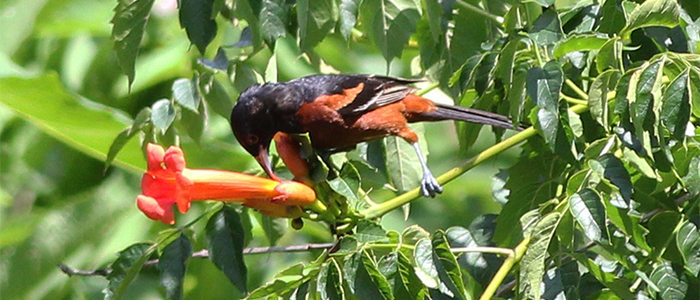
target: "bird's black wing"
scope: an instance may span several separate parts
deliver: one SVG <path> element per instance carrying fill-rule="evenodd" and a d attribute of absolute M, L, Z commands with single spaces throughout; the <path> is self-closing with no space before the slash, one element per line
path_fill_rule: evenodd
<path fill-rule="evenodd" d="M 423 81 L 419 79 L 407 79 L 384 76 L 372 75 L 355 75 L 363 77 L 364 88 L 355 98 L 351 103 L 338 110 L 341 115 L 346 116 L 358 115 L 401 100 L 416 89 L 406 86 L 410 84 Z"/>

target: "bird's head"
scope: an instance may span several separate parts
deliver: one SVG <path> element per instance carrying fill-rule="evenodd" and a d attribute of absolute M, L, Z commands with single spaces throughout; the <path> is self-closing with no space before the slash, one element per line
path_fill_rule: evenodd
<path fill-rule="evenodd" d="M 275 180 L 279 179 L 273 172 L 269 155 L 269 147 L 274 135 L 277 131 L 274 120 L 270 111 L 274 105 L 274 99 L 271 99 L 265 90 L 266 86 L 256 84 L 246 89 L 240 96 L 232 112 L 230 121 L 233 132 L 238 141 L 245 150 L 255 157 L 258 162 L 269 176 Z"/>

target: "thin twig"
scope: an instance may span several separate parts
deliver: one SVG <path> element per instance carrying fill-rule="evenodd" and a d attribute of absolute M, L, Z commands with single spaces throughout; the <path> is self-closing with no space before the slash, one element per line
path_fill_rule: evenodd
<path fill-rule="evenodd" d="M 336 243 L 322 243 L 318 244 L 310 244 L 275 247 L 256 247 L 246 248 L 243 250 L 243 254 L 259 254 L 279 252 L 284 252 L 288 253 L 301 252 L 312 250 L 328 249 L 333 247 Z M 76 275 L 81 276 L 100 276 L 107 277 L 112 271 L 112 269 L 80 270 L 70 267 L 60 262 L 58 265 L 62 272 L 70 276 Z M 205 249 L 193 253 L 191 257 L 194 258 L 209 258 L 209 251 Z M 144 266 L 155 266 L 159 261 L 159 259 L 145 261 Z"/>

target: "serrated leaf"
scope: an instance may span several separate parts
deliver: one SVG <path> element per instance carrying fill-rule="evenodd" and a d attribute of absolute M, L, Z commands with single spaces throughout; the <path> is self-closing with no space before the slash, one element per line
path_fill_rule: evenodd
<path fill-rule="evenodd" d="M 349 40 L 352 30 L 355 26 L 357 22 L 358 9 L 362 0 L 341 0 L 339 6 L 339 30 L 341 34 L 345 39 L 345 40 Z"/>
<path fill-rule="evenodd" d="M 163 252 L 158 261 L 157 268 L 161 273 L 161 284 L 165 289 L 167 298 L 176 300 L 182 298 L 183 282 L 186 272 L 188 259 L 192 256 L 192 246 L 186 235 L 182 234 L 179 237 L 167 245 L 163 250 Z"/>
<path fill-rule="evenodd" d="M 530 236 L 531 239 L 528 247 L 521 261 L 520 277 L 521 279 L 519 288 L 526 298 L 533 299 L 540 299 L 542 293 L 541 284 L 546 270 L 545 261 L 547 255 L 547 251 L 555 229 L 559 223 L 561 215 L 557 212 L 553 212 L 542 217 L 534 228 Z"/>
<path fill-rule="evenodd" d="M 681 227 L 677 233 L 676 240 L 677 246 L 682 256 L 685 263 L 685 268 L 689 270 L 691 274 L 697 277 L 700 272 L 700 232 L 695 224 L 687 220 Z"/>
<path fill-rule="evenodd" d="M 287 35 L 286 28 L 288 17 L 288 10 L 284 0 L 263 0 L 260 5 L 261 5 L 259 20 L 261 34 L 263 38 L 269 45 L 273 45 L 278 38 L 282 38 Z"/>
<path fill-rule="evenodd" d="M 297 3 L 297 17 L 299 28 L 299 45 L 302 50 L 310 50 L 315 46 L 334 28 L 336 20 L 338 17 L 338 7 L 336 1 L 332 0 L 322 0 L 318 1 L 300 0 Z"/>
<path fill-rule="evenodd" d="M 267 299 L 271 296 L 280 296 L 296 289 L 306 282 L 304 274 L 304 264 L 300 263 L 297 263 L 279 272 L 272 281 L 266 283 L 250 293 L 246 299 Z M 317 274 L 311 272 L 305 275 L 314 276 Z"/>
<path fill-rule="evenodd" d="M 675 270 L 669 262 L 664 261 L 653 270 L 649 277 L 661 290 L 659 294 L 660 298 L 664 300 L 679 299 L 686 299 L 686 293 L 688 289 L 688 284 L 685 274 L 680 270 Z"/>
<path fill-rule="evenodd" d="M 690 95 L 688 69 L 675 78 L 667 88 L 663 95 L 663 102 L 661 112 L 661 119 L 664 125 L 668 130 L 673 138 L 680 140 L 685 134 L 687 124 L 690 118 Z"/>
<path fill-rule="evenodd" d="M 539 16 L 533 25 L 533 28 L 529 31 L 529 35 L 538 46 L 543 46 L 552 44 L 560 40 L 563 36 L 563 32 L 561 26 L 561 22 L 555 9 L 547 9 L 543 14 Z"/>
<path fill-rule="evenodd" d="M 604 72 L 597 77 L 592 84 L 589 90 L 588 97 L 588 106 L 589 104 L 591 114 L 597 122 L 607 129 L 609 125 L 608 101 L 607 96 L 609 92 L 614 90 L 620 77 L 619 71 L 615 70 L 609 70 Z"/>
<path fill-rule="evenodd" d="M 629 15 L 626 26 L 622 30 L 620 34 L 625 41 L 629 41 L 631 33 L 636 29 L 645 27 L 656 26 L 673 27 L 679 25 L 680 8 L 676 1 L 672 0 L 648 0 L 635 8 Z"/>
<path fill-rule="evenodd" d="M 460 299 L 467 299 L 466 289 L 464 285 L 460 268 L 454 255 L 451 251 L 444 232 L 438 229 L 433 235 L 431 240 L 433 252 L 433 257 L 437 271 L 439 280 L 447 286 L 455 298 Z"/>
<path fill-rule="evenodd" d="M 488 215 L 490 216 L 475 220 L 468 229 L 461 227 L 451 227 L 445 232 L 451 248 L 466 248 L 484 246 L 484 247 L 493 246 L 491 239 L 495 231 L 494 215 Z M 459 264 L 467 271 L 483 286 L 487 286 L 500 265 L 502 261 L 494 254 L 476 252 L 467 252 L 460 255 L 458 259 Z"/>
<path fill-rule="evenodd" d="M 615 186 L 619 189 L 621 194 L 625 201 L 629 203 L 632 195 L 632 182 L 629 174 L 621 160 L 616 157 L 612 154 L 608 153 L 601 156 L 596 160 L 589 162 L 589 166 L 599 175 L 610 181 Z"/>
<path fill-rule="evenodd" d="M 569 197 L 570 205 L 569 207 L 572 214 L 583 229 L 584 234 L 590 239 L 599 243 L 608 243 L 609 237 L 606 225 L 606 209 L 599 195 L 593 190 L 586 188 Z"/>
<path fill-rule="evenodd" d="M 411 35 L 415 30 L 417 23 L 420 19 L 421 6 L 419 2 L 412 0 L 364 0 L 360 7 L 360 13 L 361 23 L 364 27 L 370 38 L 382 54 L 385 60 L 389 61 L 395 57 L 400 57 Z"/>
<path fill-rule="evenodd" d="M 340 276 L 340 269 L 335 260 L 331 258 L 326 265 L 320 271 L 317 278 L 316 290 L 321 300 L 342 300 L 343 298 L 342 282 Z"/>
<path fill-rule="evenodd" d="M 185 29 L 189 39 L 199 50 L 201 54 L 204 54 L 207 46 L 213 40 L 216 35 L 217 29 L 217 25 L 215 21 L 212 17 L 212 9 L 214 4 L 214 0 L 179 0 L 179 19 L 181 27 Z"/>
<path fill-rule="evenodd" d="M 133 83 L 135 76 L 135 62 L 140 48 L 140 44 L 143 38 L 147 22 L 155 0 L 119 0 L 115 10 L 115 14 L 111 21 L 113 25 L 112 32 L 112 37 L 115 42 L 114 47 L 116 51 L 119 64 L 122 70 L 128 76 L 129 86 Z"/>
<path fill-rule="evenodd" d="M 570 36 L 561 42 L 557 44 L 556 48 L 554 48 L 553 56 L 558 59 L 563 57 L 567 54 L 571 52 L 580 51 L 590 51 L 599 50 L 610 39 L 596 35 L 586 34 L 584 35 L 574 35 Z"/>
<path fill-rule="evenodd" d="M 143 265 L 156 248 L 151 246 L 153 244 L 143 243 L 136 243 L 119 252 L 119 257 L 112 263 L 110 267 L 112 271 L 106 278 L 109 282 L 107 287 L 104 291 L 106 300 L 118 300 L 123 296 L 131 282 L 139 273 Z"/>
<path fill-rule="evenodd" d="M 343 271 L 346 282 L 351 292 L 360 299 L 385 299 L 389 300 L 394 299 L 388 282 L 379 271 L 365 251 L 359 251 L 351 256 L 346 262 Z"/>
<path fill-rule="evenodd" d="M 364 243 L 380 241 L 387 239 L 387 234 L 385 230 L 377 223 L 366 220 L 359 220 L 357 227 L 357 232 L 355 235 L 359 243 Z"/>
<path fill-rule="evenodd" d="M 206 236 L 209 252 L 209 258 L 217 268 L 221 270 L 227 277 L 238 289 L 242 293 L 247 293 L 247 269 L 243 259 L 243 249 L 245 240 L 244 231 L 242 226 L 240 216 L 231 208 L 225 206 L 213 215 L 209 220 L 206 227 Z"/>
<path fill-rule="evenodd" d="M 201 100 L 197 91 L 196 85 L 194 81 L 189 79 L 181 78 L 174 81 L 172 87 L 173 96 L 175 101 L 179 104 L 195 113 L 199 112 L 199 107 Z"/>
<path fill-rule="evenodd" d="M 545 141 L 552 152 L 556 153 L 569 160 L 574 159 L 571 150 L 571 145 L 565 132 L 565 128 L 561 118 L 564 114 L 566 108 L 565 104 L 560 105 L 559 96 L 562 87 L 563 77 L 563 73 L 560 63 L 556 61 L 549 61 L 543 68 L 535 67 L 528 71 L 526 87 L 528 94 L 539 108 L 536 113 L 537 119 L 537 127 L 541 131 Z"/>
<path fill-rule="evenodd" d="M 356 168 L 350 163 L 346 162 L 341 169 L 340 176 L 329 181 L 329 186 L 336 192 L 344 196 L 350 200 L 358 200 L 357 194 L 360 184 L 360 175 Z"/>
<path fill-rule="evenodd" d="M 402 243 L 411 244 L 409 245 L 414 245 L 421 239 L 427 238 L 431 235 L 427 231 L 418 225 L 412 225 L 404 229 L 404 230 L 401 234 L 401 239 Z"/>
<path fill-rule="evenodd" d="M 164 132 L 170 127 L 175 118 L 175 110 L 170 100 L 168 99 L 160 99 L 153 104 L 151 110 L 151 119 L 154 126 Z"/>

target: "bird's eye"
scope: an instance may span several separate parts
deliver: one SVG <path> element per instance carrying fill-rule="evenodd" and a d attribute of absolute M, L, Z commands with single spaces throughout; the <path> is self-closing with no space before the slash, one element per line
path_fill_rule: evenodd
<path fill-rule="evenodd" d="M 250 144 L 254 144 L 258 143 L 259 139 L 257 135 L 253 134 L 248 134 L 246 138 L 247 143 Z"/>

